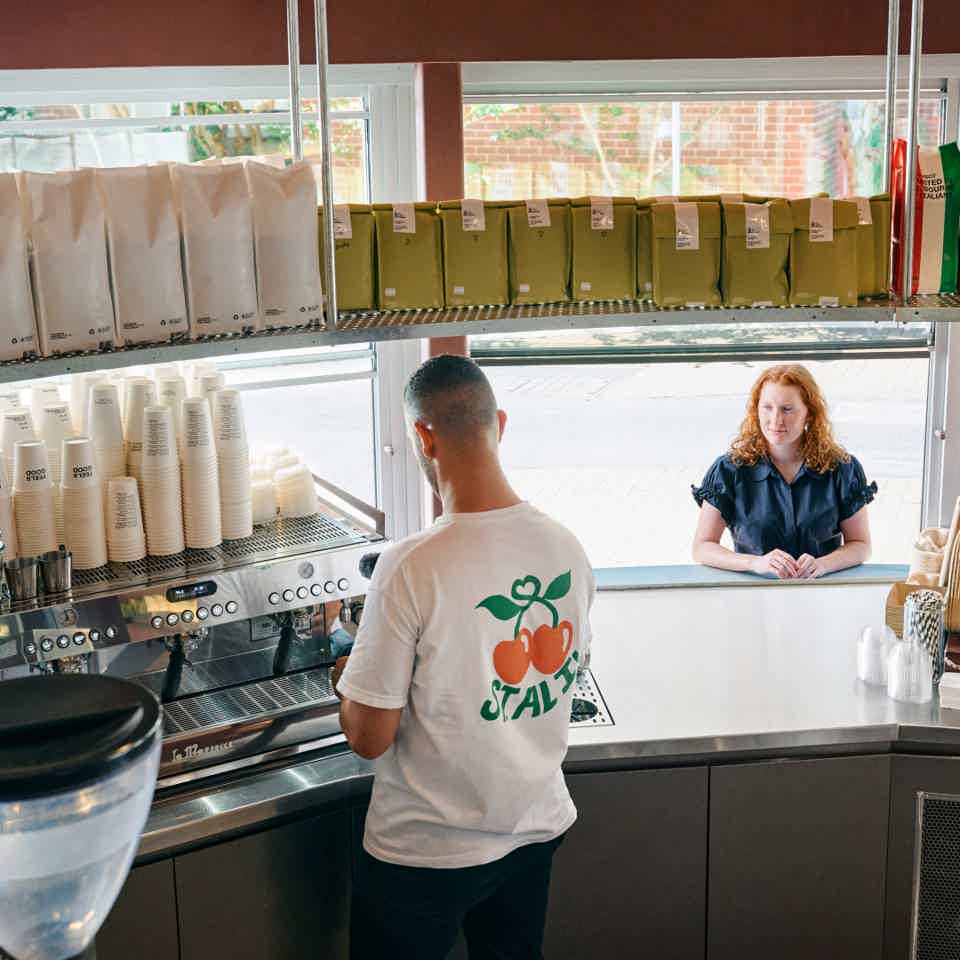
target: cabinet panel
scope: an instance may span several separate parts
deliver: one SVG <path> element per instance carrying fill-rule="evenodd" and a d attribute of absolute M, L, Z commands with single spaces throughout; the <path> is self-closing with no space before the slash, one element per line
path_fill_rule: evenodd
<path fill-rule="evenodd" d="M 330 960 L 347 957 L 350 877 L 350 811 L 341 811 L 238 839 L 179 857 L 176 861 L 176 880 L 180 918 L 182 960 L 208 960 L 212 957 L 229 957 L 233 960 L 296 960 L 319 957 Z"/>
<path fill-rule="evenodd" d="M 901 960 L 910 956 L 910 942 L 913 872 L 917 817 L 917 794 L 921 792 L 960 795 L 960 758 L 898 756 L 893 758 L 893 768 L 887 874 L 887 890 L 884 956 L 887 960 Z"/>
<path fill-rule="evenodd" d="M 142 960 L 176 960 L 179 956 L 176 903 L 172 860 L 166 860 L 136 868 L 130 873 L 113 908 L 96 939 L 96 960 L 128 960 L 132 957 Z"/>
<path fill-rule="evenodd" d="M 568 775 L 567 782 L 579 816 L 554 859 L 544 954 L 552 960 L 580 960 L 592 956 L 629 957 L 650 956 L 662 960 L 702 960 L 704 947 L 707 828 L 707 770 L 703 768 Z"/>
<path fill-rule="evenodd" d="M 885 870 L 891 757 L 854 757 L 833 759 L 785 761 L 717 767 L 711 771 L 708 960 L 741 960 L 745 957 L 775 956 L 780 960 L 809 960 L 814 957 L 842 957 L 846 960 L 874 960 L 882 954 Z"/>

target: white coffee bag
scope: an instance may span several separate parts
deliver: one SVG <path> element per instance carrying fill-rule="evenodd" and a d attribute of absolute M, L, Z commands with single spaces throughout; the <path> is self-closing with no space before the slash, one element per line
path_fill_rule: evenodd
<path fill-rule="evenodd" d="M 321 298 L 315 180 L 312 163 L 305 161 L 281 169 L 256 161 L 245 165 L 253 205 L 257 282 L 261 315 L 265 326 L 286 326 L 317 322 L 321 317 Z"/>
<path fill-rule="evenodd" d="M 114 343 L 114 318 L 108 276 L 104 215 L 93 169 L 49 173 L 22 173 L 21 184 L 33 257 L 34 290 L 41 350 L 44 355 L 96 349 Z"/>
<path fill-rule="evenodd" d="M 126 344 L 156 342 L 187 333 L 188 327 L 182 271 L 179 227 L 169 171 L 164 165 L 99 169 L 96 174 L 106 215 L 110 272 L 116 316 L 117 341 Z"/>
<path fill-rule="evenodd" d="M 219 334 L 238 333 L 247 328 L 260 328 L 253 255 L 253 230 L 250 200 L 243 168 L 238 165 L 203 165 L 177 164 L 173 172 L 182 228 L 184 265 L 190 330 L 194 338 Z"/>
<path fill-rule="evenodd" d="M 14 174 L 0 174 L 0 360 L 15 360 L 37 351 L 38 347 L 33 299 L 30 285 L 27 240 L 18 188 Z"/>

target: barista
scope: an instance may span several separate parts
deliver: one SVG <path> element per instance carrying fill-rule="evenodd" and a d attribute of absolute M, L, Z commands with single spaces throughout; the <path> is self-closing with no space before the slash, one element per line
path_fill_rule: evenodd
<path fill-rule="evenodd" d="M 810 372 L 799 363 L 772 367 L 761 374 L 751 390 L 745 417 L 729 451 L 714 462 L 699 485 L 691 489 L 701 510 L 693 544 L 693 559 L 699 563 L 727 570 L 751 572 L 783 579 L 815 578 L 863 563 L 870 557 L 871 545 L 867 507 L 877 491 L 877 483 L 868 483 L 860 462 L 835 441 L 823 394 Z M 734 547 L 732 551 L 719 543 L 725 528 L 730 530 Z"/>

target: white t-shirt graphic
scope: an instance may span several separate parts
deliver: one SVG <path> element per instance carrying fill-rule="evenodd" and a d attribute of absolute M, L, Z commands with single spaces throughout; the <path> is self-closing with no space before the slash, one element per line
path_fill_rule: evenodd
<path fill-rule="evenodd" d="M 567 747 L 572 692 L 576 671 L 590 643 L 589 611 L 595 591 L 592 569 L 579 542 L 567 529 L 528 503 L 502 509 L 442 516 L 433 526 L 388 548 L 381 556 L 367 594 L 361 626 L 338 690 L 347 698 L 377 708 L 404 708 L 395 744 L 378 760 L 364 843 L 367 852 L 380 859 L 404 865 L 455 868 L 491 862 L 525 844 L 550 840 L 569 828 L 577 816 L 559 769 Z"/>

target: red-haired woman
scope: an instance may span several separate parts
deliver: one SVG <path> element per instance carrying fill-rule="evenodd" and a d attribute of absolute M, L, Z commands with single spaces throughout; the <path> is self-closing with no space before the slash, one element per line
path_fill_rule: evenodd
<path fill-rule="evenodd" d="M 701 511 L 693 545 L 693 557 L 697 562 L 727 570 L 748 571 L 784 579 L 814 578 L 866 562 L 871 550 L 867 505 L 873 500 L 878 486 L 867 482 L 861 463 L 834 440 L 824 397 L 810 372 L 800 364 L 777 365 L 763 372 L 752 388 L 746 415 L 729 452 L 715 461 L 700 486 L 691 488 Z M 719 544 L 725 527 L 731 530 L 734 552 Z"/>

